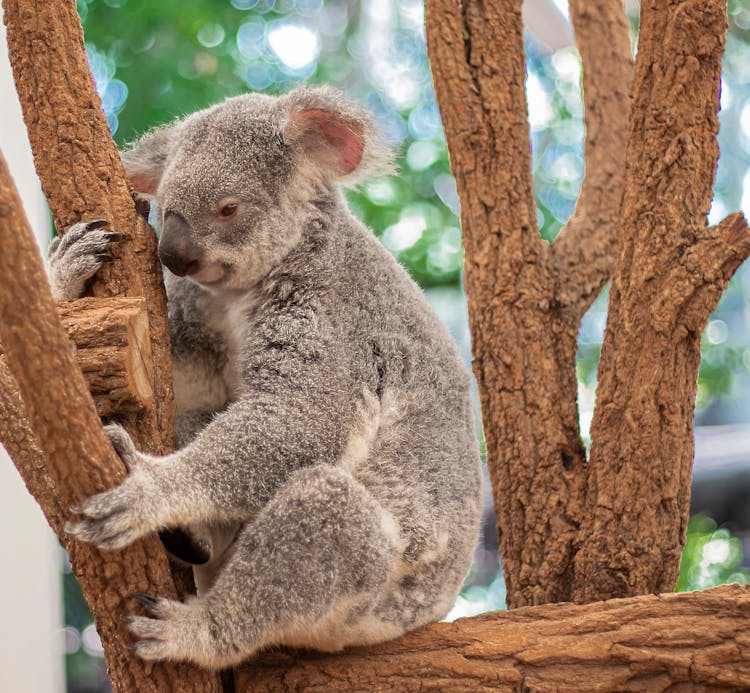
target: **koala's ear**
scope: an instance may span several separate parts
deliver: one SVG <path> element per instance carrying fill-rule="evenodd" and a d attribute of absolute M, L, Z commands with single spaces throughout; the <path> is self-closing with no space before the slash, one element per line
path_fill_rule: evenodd
<path fill-rule="evenodd" d="M 168 159 L 173 148 L 180 122 L 171 125 L 159 127 L 148 132 L 121 153 L 121 157 L 129 180 L 134 189 L 138 192 L 154 195 L 158 187 Z"/>
<path fill-rule="evenodd" d="M 327 179 L 348 183 L 355 183 L 369 174 L 391 171 L 392 152 L 383 142 L 372 121 L 370 114 L 343 94 L 329 87 L 315 88 L 301 87 L 290 92 L 285 98 L 286 119 L 282 129 L 283 140 L 296 150 L 303 166 L 312 167 L 316 173 Z"/>

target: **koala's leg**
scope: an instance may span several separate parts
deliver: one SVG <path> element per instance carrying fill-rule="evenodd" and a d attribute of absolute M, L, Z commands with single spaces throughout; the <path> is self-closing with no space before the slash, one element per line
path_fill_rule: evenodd
<path fill-rule="evenodd" d="M 351 642 L 353 632 L 362 629 L 363 620 L 389 584 L 401 554 L 397 526 L 391 515 L 383 510 L 370 493 L 344 470 L 330 466 L 317 466 L 296 472 L 238 538 L 230 557 L 207 595 L 182 603 L 142 596 L 152 617 L 129 618 L 130 628 L 139 639 L 134 648 L 145 659 L 189 660 L 206 667 L 221 667 L 238 663 L 269 644 L 288 644 L 336 650 Z M 381 640 L 399 635 L 403 628 L 382 625 Z"/>
<path fill-rule="evenodd" d="M 190 411 L 177 418 L 174 431 L 175 449 L 181 449 L 191 442 L 201 430 L 205 428 L 213 419 L 216 415 L 216 411 Z"/>

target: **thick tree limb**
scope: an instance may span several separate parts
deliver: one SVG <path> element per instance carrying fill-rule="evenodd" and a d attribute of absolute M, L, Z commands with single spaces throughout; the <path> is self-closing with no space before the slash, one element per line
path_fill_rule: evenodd
<path fill-rule="evenodd" d="M 625 159 L 633 66 L 627 20 L 621 0 L 570 0 L 570 14 L 582 63 L 583 91 L 586 130 L 585 145 L 585 174 L 575 211 L 552 245 L 549 264 L 555 286 L 554 294 L 566 321 L 572 325 L 575 332 L 583 315 L 609 279 L 616 255 L 616 243 L 625 178 Z"/>
<path fill-rule="evenodd" d="M 124 477 L 124 468 L 104 434 L 84 379 L 73 359 L 66 334 L 58 319 L 39 253 L 3 159 L 0 156 L 0 331 L 8 368 L 16 382 L 38 449 L 45 458 L 46 475 L 24 466 L 41 462 L 34 446 L 14 460 L 31 491 L 59 532 L 61 519 L 68 515 L 67 509 L 92 494 L 112 487 Z M 105 558 L 92 547 L 69 541 L 71 561 L 96 619 L 115 690 L 158 691 L 168 689 L 178 680 L 183 691 L 219 690 L 215 677 L 193 667 L 181 665 L 149 665 L 125 649 L 126 642 L 115 615 L 133 607 L 125 600 L 134 590 L 176 597 L 166 555 L 156 536 L 117 552 L 109 552 Z M 17 412 L 21 409 L 19 400 L 13 401 L 10 393 L 11 403 Z M 14 433 L 10 439 L 12 449 L 18 436 Z M 19 438 L 17 446 L 23 448 L 26 442 Z M 53 483 L 54 491 L 47 487 L 47 478 Z"/>
<path fill-rule="evenodd" d="M 623 691 L 699 690 L 706 691 L 750 689 L 750 590 L 734 585 L 699 592 L 645 596 L 584 605 L 552 604 L 432 625 L 393 642 L 369 648 L 353 648 L 333 657 L 310 653 L 272 653 L 247 664 L 237 673 L 237 692 L 259 692 L 304 690 L 310 693 L 336 691 L 492 691 L 553 693 L 577 693 Z"/>
<path fill-rule="evenodd" d="M 34 155 L 35 165 L 54 216 L 56 228 L 61 232 L 72 223 L 84 219 L 106 218 L 117 231 L 127 234 L 126 240 L 113 246 L 113 253 L 118 260 L 103 267 L 92 287 L 95 296 L 144 296 L 148 309 L 154 372 L 150 375 L 157 408 L 124 415 L 121 420 L 141 449 L 161 455 L 171 450 L 174 419 L 169 335 L 166 319 L 166 299 L 162 283 L 161 268 L 156 258 L 156 237 L 141 214 L 137 213 L 116 146 L 112 140 L 88 66 L 80 23 L 74 0 L 47 2 L 41 0 L 3 0 L 11 64 Z"/>
<path fill-rule="evenodd" d="M 552 287 L 545 269 L 546 250 L 537 231 L 530 170 L 530 151 L 524 89 L 525 73 L 520 1 L 486 3 L 470 0 L 458 4 L 450 0 L 429 0 L 426 4 L 427 45 L 453 169 L 462 203 L 461 217 L 466 255 L 465 273 L 474 357 L 474 370 L 479 386 L 487 453 L 510 606 L 568 600 L 572 544 L 578 528 L 585 453 L 578 434 L 575 401 L 565 396 L 575 379 L 574 362 L 564 364 L 572 372 L 562 375 L 558 361 Z"/>
<path fill-rule="evenodd" d="M 743 219 L 735 215 L 713 230 L 705 230 L 718 151 L 716 142 L 719 80 L 726 27 L 725 1 L 689 2 L 643 2 L 627 162 L 628 171 L 617 260 L 610 297 L 610 308 L 600 364 L 597 404 L 593 420 L 588 492 L 576 559 L 575 601 L 672 589 L 676 579 L 688 515 L 693 445 L 693 408 L 700 357 L 700 333 L 734 269 L 750 250 L 750 233 Z"/>

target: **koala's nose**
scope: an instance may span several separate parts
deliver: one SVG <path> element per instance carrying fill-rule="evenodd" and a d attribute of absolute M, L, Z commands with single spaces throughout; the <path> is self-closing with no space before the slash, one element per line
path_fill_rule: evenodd
<path fill-rule="evenodd" d="M 169 212 L 166 216 L 162 226 L 158 249 L 158 254 L 161 262 L 172 272 L 178 276 L 185 276 L 198 271 L 200 267 L 200 261 L 203 251 L 190 240 L 190 227 L 183 217 L 176 213 Z"/>

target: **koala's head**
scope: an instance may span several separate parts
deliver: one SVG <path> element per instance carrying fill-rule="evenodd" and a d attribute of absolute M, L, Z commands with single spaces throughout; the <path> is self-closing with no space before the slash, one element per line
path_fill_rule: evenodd
<path fill-rule="evenodd" d="M 161 219 L 159 258 L 170 271 L 217 290 L 243 290 L 253 285 L 279 263 L 301 237 L 303 225 L 315 200 L 332 193 L 339 184 L 354 183 L 372 171 L 387 169 L 391 153 L 381 142 L 366 111 L 335 90 L 324 88 L 299 88 L 278 98 L 253 93 L 239 96 L 148 133 L 121 156 L 134 189 L 155 196 Z"/>

